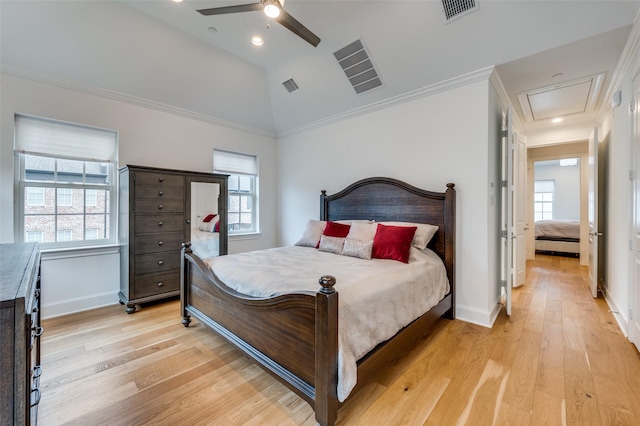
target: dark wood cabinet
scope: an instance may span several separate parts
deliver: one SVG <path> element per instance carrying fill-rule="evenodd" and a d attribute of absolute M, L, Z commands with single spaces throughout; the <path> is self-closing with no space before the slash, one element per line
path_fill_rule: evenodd
<path fill-rule="evenodd" d="M 120 303 L 126 305 L 126 313 L 134 313 L 138 304 L 179 295 L 180 287 L 180 251 L 183 243 L 190 240 L 192 220 L 191 209 L 191 182 L 205 182 L 216 185 L 217 209 L 220 216 L 219 254 L 226 254 L 227 246 L 226 211 L 227 185 L 227 175 L 203 173 L 129 165 L 120 169 L 119 178 L 119 237 L 121 257 Z"/>
<path fill-rule="evenodd" d="M 37 410 L 40 399 L 39 387 L 41 370 L 40 363 L 40 338 L 43 332 L 40 320 L 40 254 L 37 243 L 18 243 L 14 244 L 0 244 L 0 418 L 0 425 L 35 425 L 37 420 Z"/>

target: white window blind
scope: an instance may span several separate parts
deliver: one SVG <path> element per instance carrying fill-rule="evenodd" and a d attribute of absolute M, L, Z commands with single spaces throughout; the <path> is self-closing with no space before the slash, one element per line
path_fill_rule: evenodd
<path fill-rule="evenodd" d="M 214 170 L 220 172 L 255 175 L 258 174 L 257 160 L 256 156 L 220 150 L 214 150 L 213 160 Z"/>
<path fill-rule="evenodd" d="M 554 193 L 555 191 L 555 180 L 536 180 L 534 183 L 534 192 L 537 193 Z"/>
<path fill-rule="evenodd" d="M 96 128 L 77 124 L 60 122 L 32 116 L 16 115 L 15 120 L 15 131 L 14 148 L 17 153 L 42 155 L 60 158 L 71 158 L 80 160 L 97 161 L 115 163 L 117 159 L 117 131 Z"/>

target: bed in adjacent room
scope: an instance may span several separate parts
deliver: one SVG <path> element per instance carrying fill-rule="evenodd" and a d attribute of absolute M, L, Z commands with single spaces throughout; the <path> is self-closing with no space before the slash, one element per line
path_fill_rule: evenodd
<path fill-rule="evenodd" d="M 224 256 L 203 258 L 194 253 L 187 244 L 183 250 L 181 293 L 181 307 L 184 325 L 188 326 L 192 315 L 227 339 L 309 403 L 315 410 L 317 423 L 328 426 L 336 421 L 339 406 L 376 372 L 377 367 L 400 357 L 419 338 L 427 334 L 440 317 L 454 318 L 455 222 L 455 193 L 453 184 L 448 184 L 445 192 L 426 191 L 391 178 L 369 178 L 357 182 L 333 195 L 321 194 L 321 214 L 319 220 L 310 220 L 295 246 Z"/>
<path fill-rule="evenodd" d="M 557 253 L 580 254 L 580 220 L 540 220 L 535 223 L 535 248 L 537 252 Z"/>

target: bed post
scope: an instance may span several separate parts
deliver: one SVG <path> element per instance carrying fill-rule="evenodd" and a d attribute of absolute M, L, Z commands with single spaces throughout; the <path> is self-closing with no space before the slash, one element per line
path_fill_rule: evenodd
<path fill-rule="evenodd" d="M 186 306 L 188 305 L 188 285 L 190 278 L 190 266 L 185 254 L 190 254 L 192 253 L 190 241 L 182 244 L 181 255 L 181 264 L 180 285 L 181 289 L 180 294 L 180 307 L 182 318 L 182 323 L 185 327 L 189 326 L 191 319 L 186 310 Z"/>
<path fill-rule="evenodd" d="M 447 189 L 445 194 L 444 217 L 445 221 L 444 225 L 445 229 L 445 264 L 450 285 L 451 291 L 451 308 L 443 315 L 448 319 L 455 319 L 455 260 L 455 246 L 456 236 L 455 232 L 456 228 L 456 195 L 454 183 L 447 183 Z"/>
<path fill-rule="evenodd" d="M 339 405 L 337 397 L 337 385 L 338 375 L 337 371 L 338 355 L 338 294 L 333 287 L 336 282 L 335 277 L 328 275 L 320 277 L 319 282 L 322 286 L 316 295 L 315 342 L 315 407 L 316 421 L 323 426 L 331 426 L 336 422 Z"/>

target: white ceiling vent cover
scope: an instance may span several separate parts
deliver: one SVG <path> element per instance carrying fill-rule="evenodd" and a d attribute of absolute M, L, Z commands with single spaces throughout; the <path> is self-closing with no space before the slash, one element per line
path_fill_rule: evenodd
<path fill-rule="evenodd" d="M 333 53 L 357 94 L 362 93 L 382 85 L 379 75 L 375 69 L 371 60 L 360 39 Z"/>
<path fill-rule="evenodd" d="M 476 9 L 476 0 L 442 0 L 442 5 L 445 18 L 447 22 L 455 18 L 459 17 L 472 11 Z"/>
<path fill-rule="evenodd" d="M 295 79 L 291 78 L 282 83 L 282 84 L 288 92 L 289 94 L 294 93 L 300 90 L 299 86 L 297 84 L 294 80 Z"/>

